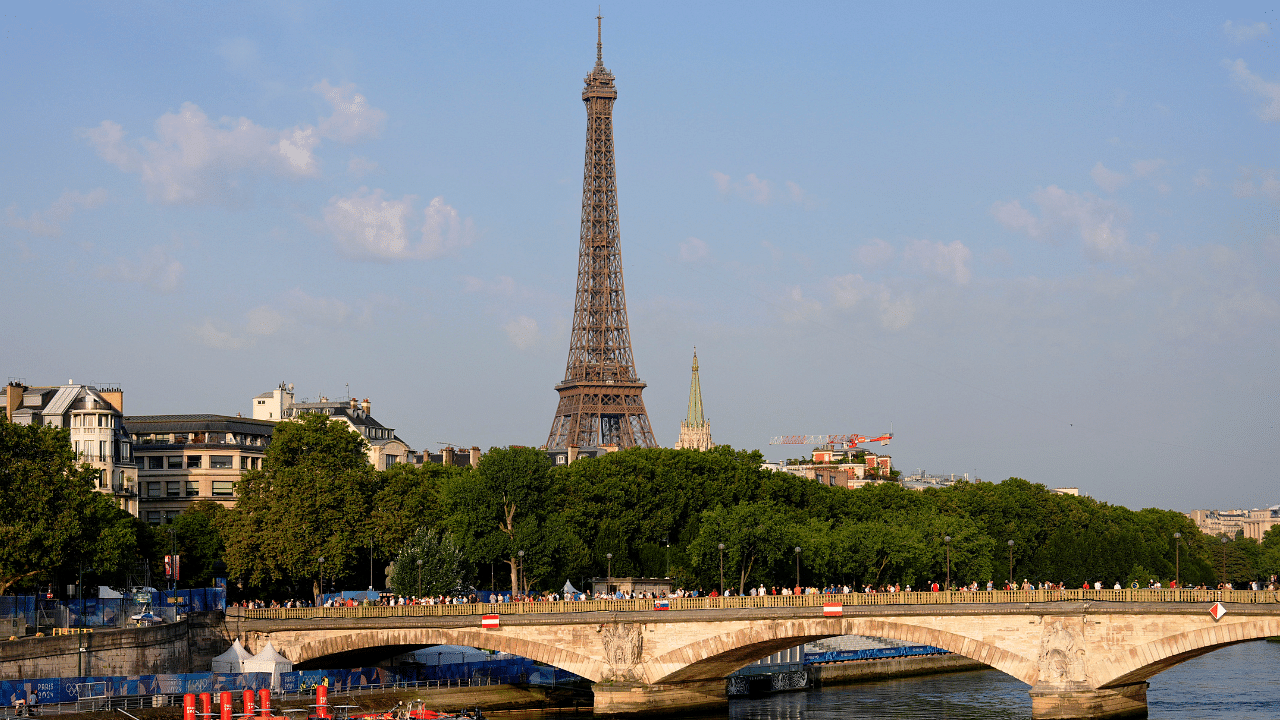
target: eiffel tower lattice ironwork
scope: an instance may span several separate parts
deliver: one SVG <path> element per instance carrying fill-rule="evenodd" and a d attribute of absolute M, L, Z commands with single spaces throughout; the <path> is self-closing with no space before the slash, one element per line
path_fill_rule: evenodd
<path fill-rule="evenodd" d="M 626 308 L 621 258 L 612 118 L 612 106 L 617 97 L 613 74 L 603 66 L 600 19 L 598 15 L 597 59 L 581 94 L 587 110 L 587 126 L 578 272 L 573 321 L 565 379 L 555 387 L 560 398 L 545 448 L 562 449 L 569 447 L 657 447 L 641 394 L 646 385 L 637 378 L 632 352 Z"/>

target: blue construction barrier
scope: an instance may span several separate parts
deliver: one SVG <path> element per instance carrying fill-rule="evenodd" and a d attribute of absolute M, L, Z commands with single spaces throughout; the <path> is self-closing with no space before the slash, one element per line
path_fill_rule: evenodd
<path fill-rule="evenodd" d="M 0 682 L 0 706 L 13 706 L 19 699 L 41 704 L 75 702 L 81 699 L 147 695 L 178 695 L 190 693 L 254 690 L 270 687 L 271 673 L 194 673 L 190 674 L 176 674 L 25 679 Z"/>
<path fill-rule="evenodd" d="M 808 665 L 832 662 L 842 662 L 854 660 L 864 660 L 949 653 L 949 651 L 931 646 L 907 646 L 899 647 L 853 650 L 833 651 L 821 653 L 804 653 L 804 664 Z"/>

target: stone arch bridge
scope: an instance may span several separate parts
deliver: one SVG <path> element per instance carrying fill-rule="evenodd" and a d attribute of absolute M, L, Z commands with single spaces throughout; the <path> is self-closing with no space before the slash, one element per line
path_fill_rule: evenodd
<path fill-rule="evenodd" d="M 246 646 L 256 651 L 268 642 L 299 666 L 329 666 L 343 658 L 379 650 L 384 657 L 433 644 L 460 644 L 516 654 L 573 672 L 592 681 L 598 713 L 642 712 L 724 703 L 726 675 L 760 658 L 807 641 L 850 634 L 884 637 L 939 647 L 989 665 L 1029 685 L 1034 718 L 1146 716 L 1146 680 L 1163 670 L 1222 646 L 1280 634 L 1280 608 L 1275 593 L 1196 591 L 1076 591 L 1049 592 L 943 593 L 743 597 L 672 600 L 672 610 L 654 610 L 652 600 L 264 610 L 230 608 L 226 622 Z M 482 613 L 501 612 L 498 629 L 482 628 Z M 1227 613 L 1216 618 L 1209 608 L 1221 596 Z"/>

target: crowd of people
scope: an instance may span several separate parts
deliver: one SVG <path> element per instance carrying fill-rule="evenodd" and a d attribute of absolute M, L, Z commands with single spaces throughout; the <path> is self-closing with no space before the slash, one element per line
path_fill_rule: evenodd
<path fill-rule="evenodd" d="M 514 594 L 510 591 L 488 592 L 473 591 L 420 597 L 382 593 L 376 599 L 335 596 L 329 596 L 320 604 L 324 607 L 438 605 L 486 602 L 492 603 L 606 600 L 667 599 L 709 597 L 846 594 L 859 593 L 939 592 L 946 589 L 945 583 L 930 581 L 920 588 L 894 583 L 879 585 L 864 584 L 861 589 L 848 585 L 807 586 L 785 587 L 759 585 L 744 592 L 733 587 L 727 588 L 723 594 L 716 588 L 707 593 L 700 587 L 692 589 L 679 588 L 670 592 L 636 591 L 617 590 L 612 592 L 598 591 L 590 593 L 571 590 Z M 1034 583 L 1025 578 L 1021 583 L 987 581 L 984 586 L 977 582 L 951 587 L 957 592 L 1062 590 L 1069 589 L 1065 583 L 1040 582 Z M 255 608 L 294 608 L 315 607 L 315 602 L 291 599 L 284 601 L 245 600 L 232 603 L 232 607 Z M 1275 592 L 1280 589 L 1280 581 L 1273 575 L 1269 581 L 1253 581 L 1241 589 Z M 1107 590 L 1102 581 L 1083 582 L 1080 590 Z M 1166 587 L 1158 580 L 1151 579 L 1146 586 L 1147 590 Z M 1231 583 L 1222 583 L 1215 588 L 1221 590 L 1236 589 Z M 1125 589 L 1117 580 L 1109 589 L 1118 590 Z M 1185 589 L 1209 590 L 1216 589 L 1201 585 L 1189 588 Z M 1139 582 L 1130 582 L 1130 589 L 1140 589 Z M 1169 582 L 1168 588 L 1180 587 L 1176 582 Z"/>

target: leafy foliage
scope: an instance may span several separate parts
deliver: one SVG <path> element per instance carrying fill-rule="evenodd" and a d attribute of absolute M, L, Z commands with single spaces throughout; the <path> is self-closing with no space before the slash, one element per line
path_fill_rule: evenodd
<path fill-rule="evenodd" d="M 398 594 L 409 596 L 434 596 L 448 593 L 460 587 L 462 580 L 461 564 L 463 555 L 454 542 L 451 534 L 422 526 L 405 544 L 395 559 L 393 575 L 390 580 L 390 587 Z"/>

